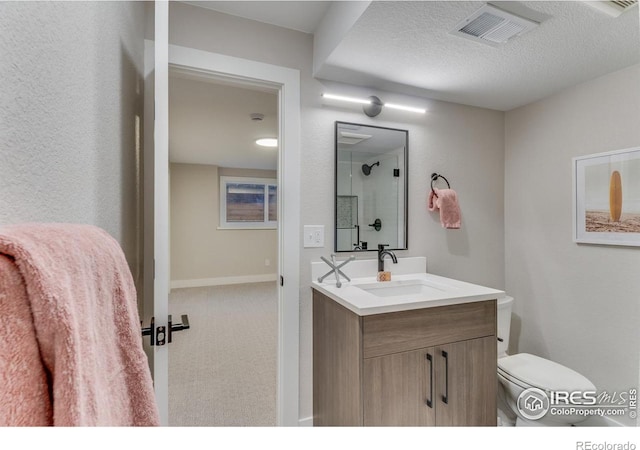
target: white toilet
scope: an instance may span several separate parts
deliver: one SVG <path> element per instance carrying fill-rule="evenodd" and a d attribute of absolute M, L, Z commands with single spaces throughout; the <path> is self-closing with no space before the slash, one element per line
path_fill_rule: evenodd
<path fill-rule="evenodd" d="M 517 403 L 521 393 L 530 388 L 536 388 L 547 394 L 556 391 L 595 391 L 595 386 L 584 376 L 564 366 L 546 359 L 525 353 L 511 355 L 507 354 L 510 330 L 511 314 L 513 303 L 513 297 L 506 296 L 498 300 L 497 310 L 498 354 L 499 405 L 507 405 L 510 411 L 502 411 L 501 421 L 510 416 L 516 415 L 515 426 L 570 426 L 584 421 L 586 417 L 575 415 L 554 415 L 547 413 L 543 417 L 532 420 L 535 414 L 524 413 L 518 409 Z M 546 397 L 538 390 L 540 399 Z M 538 408 L 543 412 L 548 406 Z M 531 397 L 532 402 L 537 402 L 536 398 Z"/>

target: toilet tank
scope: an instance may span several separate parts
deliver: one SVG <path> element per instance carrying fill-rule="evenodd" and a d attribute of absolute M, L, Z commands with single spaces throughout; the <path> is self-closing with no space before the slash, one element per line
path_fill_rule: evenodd
<path fill-rule="evenodd" d="M 509 296 L 505 296 L 497 300 L 497 335 L 498 339 L 497 346 L 497 350 L 498 358 L 506 356 L 509 342 L 512 309 L 514 298 Z"/>

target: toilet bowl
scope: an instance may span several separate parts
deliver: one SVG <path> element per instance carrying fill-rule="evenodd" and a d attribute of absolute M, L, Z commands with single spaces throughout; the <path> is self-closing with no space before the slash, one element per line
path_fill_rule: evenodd
<path fill-rule="evenodd" d="M 498 300 L 497 326 L 498 332 L 498 360 L 499 404 L 505 404 L 511 411 L 502 411 L 503 415 L 516 417 L 515 426 L 570 426 L 584 421 L 587 417 L 574 414 L 563 414 L 568 411 L 564 409 L 562 414 L 553 414 L 550 410 L 551 405 L 549 400 L 556 392 L 595 391 L 595 387 L 587 378 L 575 371 L 555 362 L 533 355 L 525 353 L 507 355 L 509 340 L 511 313 L 513 302 L 513 297 L 506 296 Z"/>

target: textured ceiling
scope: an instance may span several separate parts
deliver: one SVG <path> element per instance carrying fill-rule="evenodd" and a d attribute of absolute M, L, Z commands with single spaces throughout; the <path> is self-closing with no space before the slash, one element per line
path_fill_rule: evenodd
<path fill-rule="evenodd" d="M 266 137 L 277 137 L 277 94 L 258 91 L 217 83 L 209 80 L 197 80 L 175 72 L 170 75 L 169 90 L 169 157 L 171 162 L 218 165 L 224 167 L 263 169 L 275 170 L 277 166 L 277 149 L 260 147 L 254 143 L 256 139 Z M 263 121 L 257 122 L 251 120 L 250 113 L 261 113 L 265 116 Z"/>
<path fill-rule="evenodd" d="M 315 73 L 318 78 L 499 110 L 509 110 L 538 100 L 560 90 L 640 62 L 640 17 L 637 6 L 615 19 L 579 1 L 565 1 L 491 2 L 498 7 L 544 19 L 539 27 L 498 47 L 493 47 L 448 34 L 454 26 L 486 3 L 479 1 L 373 1 Z M 313 32 L 334 2 L 281 1 L 237 2 L 189 2 L 222 12 L 298 30 Z"/>
<path fill-rule="evenodd" d="M 539 27 L 496 48 L 451 35 L 449 31 L 461 20 L 481 7 L 485 2 L 430 1 L 420 2 L 394 2 L 374 1 L 368 8 L 329 57 L 318 75 L 322 78 L 420 95 L 443 100 L 501 110 L 509 110 L 543 98 L 559 90 L 640 62 L 640 41 L 638 7 L 634 8 L 616 19 L 577 1 L 493 2 L 499 6 L 525 8 L 548 17 Z"/>

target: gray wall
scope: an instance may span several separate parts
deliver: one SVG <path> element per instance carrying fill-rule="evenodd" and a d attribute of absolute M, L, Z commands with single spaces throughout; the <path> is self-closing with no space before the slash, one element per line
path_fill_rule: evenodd
<path fill-rule="evenodd" d="M 408 113 L 386 111 L 376 118 L 370 119 L 357 109 L 329 107 L 323 104 L 320 95 L 326 88 L 311 76 L 313 39 L 311 35 L 201 9 L 178 3 L 170 3 L 170 43 L 297 69 L 301 71 L 301 106 L 302 118 L 301 175 L 302 183 L 301 224 L 324 224 L 327 231 L 324 249 L 301 249 L 300 328 L 300 417 L 304 419 L 312 416 L 312 392 L 310 263 L 333 252 L 334 120 L 408 129 L 410 137 L 409 148 L 409 251 L 398 252 L 400 256 L 426 255 L 430 272 L 499 288 L 504 287 L 503 191 L 504 175 L 504 113 L 446 103 L 429 101 L 429 114 L 418 116 Z M 429 175 L 434 171 L 442 173 L 450 180 L 460 197 L 463 218 L 461 231 L 447 231 L 441 228 L 437 215 L 427 211 L 426 204 L 430 182 Z M 388 93 L 377 93 L 384 101 L 401 103 L 416 100 Z M 332 84 L 333 89 L 341 88 L 356 94 L 359 88 Z M 365 90 L 367 96 L 376 93 Z"/>
<path fill-rule="evenodd" d="M 640 66 L 635 66 L 568 89 L 541 101 L 506 113 L 505 213 L 506 287 L 515 300 L 511 349 L 547 357 L 574 369 L 588 377 L 598 388 L 617 392 L 638 386 L 640 324 L 640 250 L 636 248 L 578 244 L 572 243 L 572 157 L 640 146 Z M 628 416 L 620 422 L 633 425 Z"/>
<path fill-rule="evenodd" d="M 142 83 L 144 4 L 136 2 L 0 2 L 0 52 L 2 59 L 0 66 L 0 224 L 27 222 L 72 222 L 93 224 L 102 227 L 120 241 L 137 282 L 140 275 L 138 185 L 136 116 L 142 114 Z"/>

